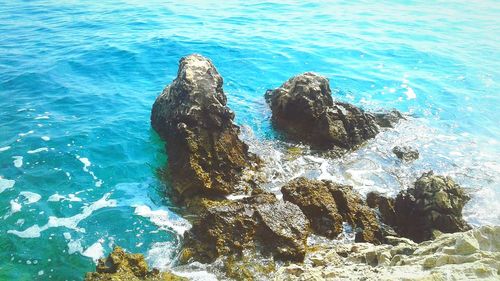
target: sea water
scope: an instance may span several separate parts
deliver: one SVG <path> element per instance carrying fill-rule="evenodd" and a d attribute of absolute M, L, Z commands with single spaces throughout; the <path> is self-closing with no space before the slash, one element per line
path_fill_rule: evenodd
<path fill-rule="evenodd" d="M 167 270 L 175 259 L 182 235 L 190 226 L 163 195 L 165 186 L 157 180 L 156 172 L 166 161 L 163 144 L 150 127 L 150 109 L 156 97 L 175 76 L 180 57 L 197 52 L 211 58 L 223 77 L 229 106 L 236 112 L 236 122 L 242 126 L 242 137 L 269 163 L 263 168 L 269 181 L 264 187 L 277 193 L 285 181 L 300 175 L 352 184 L 362 194 L 375 190 L 391 195 L 408 186 L 423 172 L 430 170 L 452 177 L 471 192 L 472 198 L 465 211 L 466 219 L 473 225 L 500 224 L 500 186 L 499 111 L 500 5 L 495 1 L 339 1 L 109 1 L 38 1 L 2 0 L 0 7 L 0 280 L 81 280 L 86 272 L 94 269 L 96 260 L 110 252 L 114 245 L 120 245 L 129 251 L 146 254 L 149 264 Z M 334 99 L 352 103 L 367 110 L 398 109 L 409 117 L 394 129 L 386 130 L 359 150 L 340 159 L 330 159 L 300 146 L 301 154 L 289 156 L 289 148 L 270 125 L 270 112 L 263 98 L 264 90 L 277 87 L 290 77 L 306 71 L 314 71 L 329 78 Z M 401 163 L 391 152 L 393 145 L 410 145 L 420 150 L 420 159 L 412 163 Z M 200 272 L 180 272 L 195 278 L 208 278 L 200 265 Z"/>

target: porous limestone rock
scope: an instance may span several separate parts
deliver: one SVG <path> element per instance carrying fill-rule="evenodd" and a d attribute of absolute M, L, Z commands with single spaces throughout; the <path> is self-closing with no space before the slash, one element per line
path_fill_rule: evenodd
<path fill-rule="evenodd" d="M 96 271 L 87 273 L 85 277 L 85 281 L 138 281 L 142 280 L 149 281 L 186 281 L 189 279 L 182 277 L 180 277 L 168 272 L 161 272 L 156 269 L 150 271 L 143 255 L 139 254 L 132 254 L 126 253 L 121 247 L 115 247 L 112 253 L 106 258 L 99 259 L 96 267 Z"/>
<path fill-rule="evenodd" d="M 356 232 L 356 241 L 365 242 L 371 242 L 377 244 L 384 242 L 383 234 L 374 211 L 365 204 L 358 193 L 354 191 L 351 186 L 343 185 L 324 180 L 322 181 L 306 179 L 301 177 L 293 180 L 283 186 L 281 190 L 285 201 L 289 201 L 299 206 L 310 221 L 313 229 L 317 234 L 325 236 L 329 238 L 335 238 L 342 230 L 342 222 L 346 222 L 352 226 Z"/>
<path fill-rule="evenodd" d="M 469 230 L 470 226 L 462 219 L 462 211 L 464 206 L 470 199 L 463 188 L 458 185 L 449 177 L 435 175 L 432 171 L 423 174 L 415 183 L 413 187 L 407 189 L 399 193 L 395 201 L 395 213 L 396 221 L 395 226 L 399 234 L 418 242 L 433 238 L 436 232 L 450 233 Z"/>
<path fill-rule="evenodd" d="M 470 231 L 442 235 L 435 240 L 423 242 L 418 244 L 403 238 L 389 237 L 393 245 L 375 245 L 367 243 L 339 244 L 330 244 L 316 247 L 316 251 L 310 251 L 302 264 L 292 264 L 279 268 L 274 276 L 274 280 L 399 280 L 420 281 L 437 280 L 500 280 L 500 226 L 484 226 Z M 314 262 L 321 259 L 320 263 Z"/>
<path fill-rule="evenodd" d="M 419 154 L 418 150 L 415 149 L 408 146 L 395 146 L 392 150 L 393 153 L 400 159 L 406 162 L 409 162 L 415 160 L 419 158 Z"/>
<path fill-rule="evenodd" d="M 374 137 L 379 131 L 374 116 L 350 104 L 333 101 L 328 79 L 314 73 L 308 72 L 291 78 L 278 88 L 266 91 L 266 99 L 272 110 L 272 120 L 275 126 L 290 138 L 298 141 L 302 141 L 314 147 L 322 149 L 338 148 L 343 149 L 352 149 L 369 139 Z"/>
<path fill-rule="evenodd" d="M 278 260 L 287 260 L 298 261 L 302 260 L 305 254 L 309 232 L 309 223 L 300 209 L 291 203 L 278 201 L 273 194 L 263 192 L 249 197 L 237 200 L 222 200 L 216 201 L 205 199 L 201 203 L 201 211 L 197 212 L 201 216 L 193 222 L 193 226 L 185 235 L 183 249 L 181 253 L 181 262 L 186 262 L 192 259 L 203 262 L 213 262 L 218 256 L 231 255 L 241 256 L 244 250 L 249 249 L 271 254 Z"/>
<path fill-rule="evenodd" d="M 174 81 L 163 90 L 154 103 L 151 116 L 151 124 L 154 129 L 166 143 L 166 148 L 168 155 L 168 165 L 174 190 L 181 199 L 199 195 L 225 195 L 233 192 L 239 181 L 244 169 L 253 165 L 257 160 L 256 156 L 248 152 L 248 146 L 238 138 L 239 130 L 238 126 L 234 124 L 234 113 L 229 109 L 223 89 L 223 80 L 210 60 L 200 55 L 191 55 L 181 59 L 177 75 Z"/>

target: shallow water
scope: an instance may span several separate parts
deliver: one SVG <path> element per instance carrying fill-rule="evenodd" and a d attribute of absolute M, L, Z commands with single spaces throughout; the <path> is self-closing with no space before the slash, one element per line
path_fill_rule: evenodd
<path fill-rule="evenodd" d="M 392 195 L 409 184 L 422 172 L 431 169 L 454 177 L 458 182 L 472 191 L 473 198 L 466 210 L 467 220 L 475 225 L 500 224 L 500 210 L 496 204 L 500 200 L 499 95 L 500 6 L 494 1 L 463 3 L 418 1 L 410 3 L 384 1 L 379 3 L 343 1 L 328 4 L 309 1 L 235 1 L 231 4 L 219 1 L 55 1 L 0 1 L 0 177 L 0 280 L 82 280 L 84 272 L 93 270 L 95 259 L 109 252 L 114 244 L 145 254 L 152 265 L 167 269 L 175 256 L 181 234 L 189 226 L 161 195 L 164 188 L 154 175 L 167 159 L 161 142 L 149 126 L 149 113 L 154 99 L 175 76 L 179 58 L 190 53 L 200 53 L 211 58 L 223 77 L 229 105 L 235 112 L 237 123 L 245 125 L 244 136 L 254 149 L 269 161 L 266 171 L 271 182 L 266 187 L 277 191 L 284 181 L 298 175 L 336 180 L 353 184 L 362 194 L 375 189 Z M 412 116 L 393 130 L 385 131 L 360 150 L 337 161 L 313 154 L 291 157 L 269 123 L 270 112 L 262 98 L 266 89 L 277 87 L 291 76 L 305 71 L 314 71 L 329 77 L 335 99 L 350 102 L 369 110 L 396 108 Z M 411 164 L 399 163 L 390 151 L 395 144 L 409 144 L 420 149 L 421 158 Z M 203 278 L 205 273 L 184 273 Z"/>

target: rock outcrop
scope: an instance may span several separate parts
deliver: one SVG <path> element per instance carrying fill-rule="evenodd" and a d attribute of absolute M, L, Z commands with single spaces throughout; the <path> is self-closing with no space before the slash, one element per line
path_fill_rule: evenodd
<path fill-rule="evenodd" d="M 350 104 L 333 101 L 328 79 L 313 73 L 308 72 L 291 78 L 277 89 L 267 91 L 266 99 L 272 109 L 272 121 L 276 127 L 292 139 L 305 142 L 317 148 L 324 149 L 336 148 L 345 149 L 351 149 L 359 145 L 368 139 L 373 138 L 379 131 L 373 116 Z"/>
<path fill-rule="evenodd" d="M 336 238 L 342 231 L 342 223 L 346 222 L 352 226 L 356 233 L 356 241 L 373 243 L 378 244 L 384 241 L 383 233 L 377 220 L 376 213 L 364 203 L 359 194 L 355 192 L 351 186 L 337 184 L 330 181 L 325 181 L 311 180 L 304 178 L 298 178 L 291 181 L 282 187 L 283 199 L 299 206 L 309 220 L 315 233 L 331 238 Z"/>
<path fill-rule="evenodd" d="M 279 268 L 273 280 L 416 280 L 498 280 L 500 276 L 500 227 L 483 226 L 483 227 L 465 232 L 450 234 L 443 234 L 433 241 L 428 241 L 418 244 L 404 238 L 388 237 L 390 244 L 376 246 L 368 243 L 338 244 L 323 245 L 308 253 L 303 264 L 292 264 Z"/>
<path fill-rule="evenodd" d="M 248 146 L 238 138 L 239 127 L 233 123 L 234 113 L 227 107 L 226 98 L 223 89 L 223 80 L 210 60 L 199 55 L 191 55 L 181 59 L 176 79 L 164 89 L 162 93 L 156 100 L 152 109 L 151 122 L 154 129 L 166 143 L 166 148 L 168 155 L 168 165 L 174 190 L 183 198 L 199 195 L 225 195 L 233 192 L 238 183 L 244 169 L 251 166 L 257 161 L 256 157 L 248 152 Z"/>
<path fill-rule="evenodd" d="M 393 153 L 400 159 L 406 162 L 409 162 L 415 160 L 419 158 L 419 154 L 418 150 L 415 149 L 408 146 L 395 146 L 392 150 Z"/>
<path fill-rule="evenodd" d="M 85 281 L 138 281 L 142 280 L 147 281 L 186 281 L 189 279 L 182 277 L 180 277 L 168 272 L 159 272 L 157 269 L 149 270 L 143 255 L 139 254 L 132 254 L 126 253 L 121 247 L 115 247 L 107 258 L 99 259 L 95 272 L 90 272 L 86 274 Z"/>
<path fill-rule="evenodd" d="M 454 182 L 451 178 L 438 175 L 434 175 L 432 171 L 422 175 L 415 183 L 413 187 L 400 192 L 395 199 L 386 197 L 377 193 L 369 193 L 367 196 L 367 203 L 370 207 L 378 209 L 382 222 L 393 227 L 396 232 L 400 235 L 411 239 L 417 242 L 432 239 L 441 232 L 446 233 L 451 233 L 469 230 L 470 226 L 462 219 L 462 211 L 464 206 L 470 199 L 463 188 Z"/>
<path fill-rule="evenodd" d="M 222 200 L 216 201 L 203 199 L 196 208 L 200 209 L 200 217 L 193 222 L 193 226 L 185 235 L 184 244 L 181 256 L 181 262 L 186 262 L 191 259 L 203 262 L 213 262 L 218 256 L 229 255 L 241 256 L 244 250 L 252 250 L 259 251 L 265 254 L 272 254 L 276 259 L 298 261 L 302 260 L 305 254 L 307 238 L 309 234 L 309 223 L 299 207 L 288 202 L 278 201 L 272 193 L 261 193 L 249 197 L 237 200 Z"/>

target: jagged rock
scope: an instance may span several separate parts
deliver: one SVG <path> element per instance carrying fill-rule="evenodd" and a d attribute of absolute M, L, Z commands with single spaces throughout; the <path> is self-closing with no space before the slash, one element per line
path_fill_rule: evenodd
<path fill-rule="evenodd" d="M 407 162 L 415 160 L 419 158 L 419 154 L 418 150 L 412 148 L 408 146 L 395 146 L 392 150 L 393 153 L 400 159 Z"/>
<path fill-rule="evenodd" d="M 85 279 L 87 281 L 137 281 L 141 280 L 152 281 L 186 281 L 189 279 L 182 277 L 180 277 L 168 272 L 159 272 L 157 269 L 149 270 L 143 255 L 139 254 L 132 254 L 126 253 L 121 247 L 115 247 L 112 253 L 106 258 L 99 259 L 98 263 L 96 267 L 96 272 L 90 272 L 86 274 Z"/>
<path fill-rule="evenodd" d="M 174 189 L 182 199 L 196 195 L 224 195 L 233 192 L 239 181 L 243 170 L 257 161 L 256 157 L 248 152 L 248 146 L 238 138 L 239 127 L 233 123 L 234 113 L 226 106 L 226 97 L 222 88 L 223 80 L 210 60 L 199 55 L 191 55 L 181 59 L 176 79 L 164 89 L 153 105 L 151 119 L 152 126 L 165 142 L 168 155 L 168 164 Z"/>
<path fill-rule="evenodd" d="M 395 225 L 399 234 L 418 242 L 433 238 L 433 233 L 436 231 L 448 233 L 470 230 L 470 226 L 462 219 L 462 210 L 464 206 L 470 199 L 462 187 L 455 183 L 451 178 L 438 175 L 434 175 L 432 171 L 422 175 L 415 183 L 413 187 L 399 193 L 395 201 L 395 205 L 396 221 Z"/>
<path fill-rule="evenodd" d="M 388 112 L 379 112 L 374 114 L 376 122 L 380 127 L 387 128 L 394 128 L 399 121 L 403 119 L 405 119 L 401 113 L 396 110 L 392 110 Z"/>
<path fill-rule="evenodd" d="M 307 238 L 309 230 L 309 222 L 298 206 L 291 203 L 278 201 L 272 204 L 263 204 L 256 206 L 256 211 L 260 225 L 260 235 L 262 242 L 266 247 L 270 247 L 273 251 L 275 257 L 282 260 L 289 260 L 302 261 L 305 255 L 307 244 Z"/>
<path fill-rule="evenodd" d="M 330 238 L 336 238 L 342 231 L 342 223 L 343 219 L 337 208 L 335 201 L 328 187 L 327 188 L 328 183 L 310 180 L 300 177 L 287 183 L 281 190 L 285 201 L 289 201 L 299 206 L 309 220 L 315 233 Z"/>
<path fill-rule="evenodd" d="M 313 229 L 317 234 L 325 236 L 329 238 L 335 238 L 342 230 L 342 222 L 344 221 L 350 224 L 356 230 L 356 241 L 365 242 L 370 242 L 378 244 L 384 241 L 384 238 L 375 214 L 369 207 L 365 205 L 359 194 L 354 191 L 351 186 L 337 184 L 330 181 L 324 181 L 312 180 L 304 178 L 298 178 L 291 181 L 282 187 L 283 199 L 291 202 L 299 206 L 311 223 Z"/>
<path fill-rule="evenodd" d="M 386 197 L 377 192 L 371 192 L 367 194 L 366 203 L 371 208 L 378 209 L 381 219 L 385 223 L 392 226 L 396 224 L 395 201 L 395 199 L 393 198 Z"/>
<path fill-rule="evenodd" d="M 202 215 L 193 222 L 193 226 L 185 235 L 184 244 L 180 261 L 185 262 L 192 259 L 204 262 L 212 262 L 221 255 L 232 255 L 241 256 L 244 250 L 251 249 L 273 254 L 276 259 L 299 261 L 303 259 L 306 247 L 306 240 L 309 234 L 308 222 L 298 207 L 292 204 L 279 201 L 272 194 L 263 192 L 249 197 L 237 200 L 223 200 L 215 201 L 204 199 L 201 208 L 205 210 L 197 212 Z"/>
<path fill-rule="evenodd" d="M 500 276 L 500 226 L 484 226 L 470 231 L 450 234 L 444 234 L 435 240 L 423 242 L 418 244 L 403 238 L 390 238 L 394 245 L 380 245 L 376 246 L 368 243 L 341 244 L 332 244 L 317 246 L 316 251 L 307 253 L 304 263 L 298 264 L 294 263 L 281 267 L 274 276 L 274 280 L 410 280 L 414 281 L 443 280 L 498 280 Z M 307 279 L 314 275 L 314 279 Z M 322 262 L 314 262 L 318 260 Z"/>
<path fill-rule="evenodd" d="M 374 137 L 379 131 L 373 116 L 350 104 L 333 101 L 328 79 L 313 73 L 308 72 L 291 78 L 278 88 L 266 91 L 266 99 L 272 109 L 272 120 L 275 126 L 282 131 L 289 137 L 296 140 L 305 142 L 315 147 L 322 149 L 338 148 L 345 149 L 352 149 L 369 139 Z"/>

